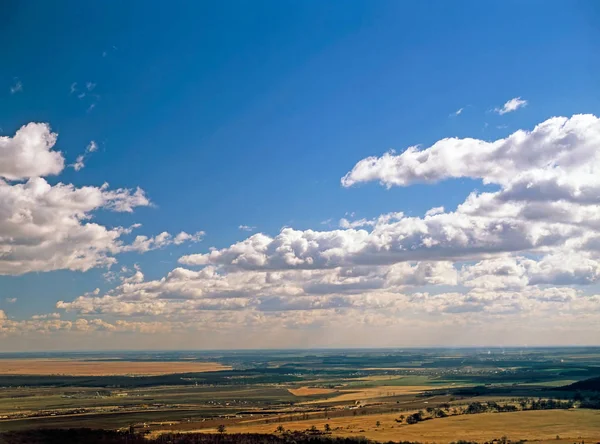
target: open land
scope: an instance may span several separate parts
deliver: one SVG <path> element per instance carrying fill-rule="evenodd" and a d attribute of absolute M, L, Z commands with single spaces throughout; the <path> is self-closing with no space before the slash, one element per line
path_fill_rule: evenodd
<path fill-rule="evenodd" d="M 81 427 L 131 430 L 150 438 L 165 433 L 215 433 L 221 427 L 228 433 L 281 433 L 286 430 L 341 437 L 362 436 L 378 441 L 411 441 L 444 443 L 461 440 L 485 442 L 505 436 L 514 441 L 524 439 L 534 442 L 600 442 L 600 408 L 600 395 L 595 392 L 568 388 L 573 381 L 587 381 L 600 376 L 600 348 L 562 348 L 558 349 L 458 350 L 431 349 L 417 350 L 348 350 L 144 353 L 14 356 L 0 357 L 0 431 L 40 428 L 64 428 Z"/>
<path fill-rule="evenodd" d="M 0 359 L 0 375 L 62 375 L 85 376 L 124 375 L 158 375 L 178 373 L 199 372 L 226 370 L 231 368 L 218 363 L 202 362 L 158 362 L 154 361 L 146 362 L 129 362 L 120 360 L 114 361 L 106 361 L 98 360 L 84 361 L 72 359 Z"/>
<path fill-rule="evenodd" d="M 281 423 L 285 428 L 294 431 L 309 430 L 313 425 L 322 430 L 327 423 L 331 427 L 333 436 L 347 437 L 352 436 L 362 436 L 379 442 L 400 441 L 450 443 L 457 440 L 458 435 L 464 440 L 480 442 L 488 442 L 505 436 L 513 441 L 524 440 L 536 442 L 550 441 L 555 442 L 567 442 L 596 441 L 600 435 L 600 410 L 574 410 L 524 411 L 498 414 L 494 413 L 486 413 L 478 415 L 465 415 L 426 421 L 412 425 L 401 425 L 394 421 L 399 415 L 388 414 L 326 419 L 316 419 Z M 272 433 L 278 425 L 264 424 L 241 423 L 228 428 L 228 433 Z M 216 432 L 216 428 L 196 430 L 200 432 Z"/>

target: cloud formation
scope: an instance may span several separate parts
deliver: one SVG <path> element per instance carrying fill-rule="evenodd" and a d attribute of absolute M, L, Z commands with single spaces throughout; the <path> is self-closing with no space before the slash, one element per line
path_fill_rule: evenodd
<path fill-rule="evenodd" d="M 18 129 L 13 137 L 0 136 L 0 178 L 11 180 L 20 180 L 30 178 L 60 174 L 64 167 L 64 158 L 61 152 L 53 150 L 58 135 L 51 131 L 49 125 L 42 123 L 30 123 Z"/>
<path fill-rule="evenodd" d="M 600 178 L 600 119 L 591 115 L 550 118 L 528 131 L 523 129 L 495 142 L 475 139 L 443 139 L 424 149 L 413 147 L 400 154 L 391 153 L 361 160 L 341 181 L 345 187 L 376 180 L 387 187 L 439 182 L 466 177 L 491 185 L 482 192 L 472 191 L 457 208 L 433 207 L 419 217 L 397 212 L 357 220 L 354 214 L 345 214 L 336 229 L 304 230 L 287 227 L 275 234 L 253 233 L 230 245 L 181 256 L 179 265 L 161 278 L 147 279 L 141 269 L 122 267 L 120 272 L 111 274 L 114 288 L 102 292 L 99 288 L 70 300 L 65 297 L 56 304 L 60 319 L 50 312 L 16 325 L 5 319 L 6 331 L 37 331 L 104 332 L 114 334 L 130 331 L 143 332 L 210 331 L 223 335 L 243 332 L 243 337 L 290 337 L 296 332 L 310 338 L 310 332 L 331 329 L 337 331 L 371 332 L 380 328 L 399 333 L 411 328 L 440 332 L 445 338 L 478 325 L 498 335 L 508 326 L 514 331 L 525 332 L 522 320 L 527 318 L 527 334 L 545 328 L 548 322 L 592 325 L 600 320 Z M 201 240 L 204 233 L 139 235 L 129 242 L 123 240 L 140 226 L 106 228 L 88 220 L 97 208 L 126 212 L 150 203 L 143 191 L 98 187 L 50 186 L 43 178 L 29 178 L 25 183 L 4 183 L 9 190 L 26 194 L 26 214 L 52 204 L 59 207 L 66 222 L 51 222 L 47 228 L 18 224 L 29 232 L 20 239 L 37 239 L 30 234 L 40 232 L 40 241 L 34 241 L 36 257 L 44 254 L 46 244 L 52 247 L 42 263 L 61 268 L 77 269 L 113 263 L 118 252 L 139 252 Z M 25 246 L 19 248 L 19 262 L 8 271 L 42 266 L 27 260 Z M 69 244 L 79 229 L 83 238 L 93 226 L 96 237 Z M 56 225 L 65 226 L 69 237 L 56 230 Z M 9 267 L 4 256 L 0 256 L 0 267 Z M 59 236 L 54 247 L 48 233 Z M 19 214 L 12 209 L 0 214 Z"/>
<path fill-rule="evenodd" d="M 62 269 L 85 271 L 97 266 L 110 266 L 116 262 L 115 254 L 128 251 L 142 252 L 188 241 L 197 242 L 201 237 L 201 232 L 193 235 L 182 232 L 175 236 L 165 233 L 153 237 L 139 236 L 130 244 L 123 239 L 138 225 L 129 228 L 105 226 L 92 221 L 94 212 L 100 210 L 131 213 L 137 207 L 150 206 L 151 202 L 141 188 L 131 189 L 122 188 L 110 189 L 109 185 L 76 187 L 70 184 L 59 183 L 52 185 L 42 176 L 59 175 L 64 168 L 64 158 L 61 152 L 54 149 L 58 134 L 52 132 L 46 123 L 30 123 L 20 128 L 13 137 L 0 137 L 0 275 L 16 275 L 36 271 L 48 271 Z M 86 155 L 96 151 L 98 146 L 92 140 L 86 149 Z"/>

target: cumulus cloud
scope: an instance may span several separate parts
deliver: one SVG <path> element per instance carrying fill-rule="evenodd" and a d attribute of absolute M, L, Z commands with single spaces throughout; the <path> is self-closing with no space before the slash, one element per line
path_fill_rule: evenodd
<path fill-rule="evenodd" d="M 185 322 L 213 319 L 221 312 L 251 322 L 294 328 L 329 324 L 340 316 L 357 324 L 374 323 L 384 325 L 431 316 L 450 316 L 471 323 L 474 319 L 517 318 L 527 313 L 547 313 L 549 317 L 560 307 L 561 316 L 581 317 L 599 306 L 600 298 L 575 289 L 596 285 L 600 271 L 600 207 L 594 193 L 599 120 L 592 115 L 550 119 L 529 131 L 521 131 L 492 143 L 473 139 L 437 142 L 433 147 L 410 154 L 419 158 L 415 161 L 396 156 L 384 170 L 386 179 L 405 186 L 422 181 L 436 182 L 451 177 L 474 177 L 498 185 L 497 191 L 470 194 L 453 212 L 441 206 L 429 209 L 423 217 L 410 217 L 400 212 L 385 214 L 373 219 L 354 219 L 354 213 L 341 219 L 337 230 L 298 230 L 287 226 L 274 236 L 259 232 L 231 245 L 181 257 L 179 263 L 200 269 L 176 268 L 163 278 L 147 281 L 139 269 L 107 293 L 95 292 L 67 301 L 60 301 L 56 307 L 84 316 L 155 317 Z M 161 235 L 132 242 L 140 251 L 148 246 L 159 246 L 170 237 Z M 384 173 L 377 173 L 372 180 L 380 180 Z M 426 172 L 409 166 L 419 164 Z"/>
<path fill-rule="evenodd" d="M 116 262 L 115 255 L 127 251 L 142 252 L 172 244 L 200 241 L 202 233 L 189 234 L 182 232 L 175 236 L 165 233 L 152 237 L 138 237 L 129 245 L 123 238 L 139 225 L 128 228 L 118 227 L 106 227 L 91 220 L 96 211 L 131 212 L 137 207 L 150 206 L 151 202 L 141 188 L 131 189 L 122 188 L 110 189 L 107 183 L 99 187 L 93 186 L 76 187 L 70 184 L 57 183 L 52 186 L 43 176 L 60 174 L 64 167 L 64 159 L 61 152 L 53 150 L 57 137 L 46 124 L 31 123 L 20 128 L 13 137 L 0 137 L 0 274 L 16 275 L 34 271 L 46 271 L 64 269 L 83 271 L 99 266 L 109 266 Z M 86 154 L 96 151 L 98 146 L 92 140 L 86 149 Z"/>
<path fill-rule="evenodd" d="M 389 264 L 401 262 L 423 260 L 457 260 L 479 257 L 483 255 L 512 251 L 520 251 L 554 246 L 562 243 L 579 232 L 577 228 L 544 221 L 533 224 L 527 221 L 505 217 L 499 219 L 476 215 L 458 212 L 437 214 L 423 218 L 396 215 L 390 220 L 387 215 L 381 216 L 370 231 L 352 228 L 330 231 L 296 230 L 286 227 L 274 238 L 261 233 L 222 249 L 214 249 L 208 253 L 183 256 L 179 262 L 186 265 L 205 265 L 209 264 L 225 266 L 235 269 L 310 269 L 357 265 Z"/>
<path fill-rule="evenodd" d="M 56 175 L 64 169 L 64 158 L 61 152 L 53 150 L 58 135 L 51 131 L 49 125 L 42 123 L 30 123 L 18 129 L 13 137 L 0 136 L 0 178 L 11 180 L 19 180 L 41 176 Z"/>
<path fill-rule="evenodd" d="M 114 288 L 103 292 L 98 289 L 69 300 L 60 300 L 55 307 L 80 317 L 68 327 L 74 331 L 150 331 L 162 320 L 165 329 L 201 328 L 262 333 L 298 330 L 305 332 L 327 328 L 382 328 L 399 332 L 400 326 L 419 325 L 424 330 L 442 325 L 449 326 L 444 334 L 479 323 L 496 331 L 523 324 L 523 319 L 537 319 L 544 322 L 600 321 L 600 297 L 596 292 L 600 268 L 600 121 L 595 115 L 550 118 L 529 131 L 521 130 L 495 142 L 475 139 L 444 139 L 425 149 L 410 148 L 403 153 L 361 160 L 341 181 L 345 186 L 376 180 L 389 187 L 438 182 L 448 179 L 466 177 L 494 185 L 483 192 L 472 191 L 457 208 L 433 207 L 420 218 L 398 212 L 356 220 L 354 214 L 345 214 L 337 229 L 303 230 L 286 227 L 274 234 L 250 233 L 238 242 L 180 257 L 180 266 L 158 279 L 147 279 L 139 268 L 122 270 L 114 275 Z M 118 228 L 103 254 L 108 262 L 120 251 L 146 251 L 168 245 L 201 240 L 203 233 L 170 235 L 137 236 L 128 244 L 122 240 L 139 227 Z M 110 190 L 105 186 L 87 192 L 99 196 L 93 209 L 78 209 L 75 226 L 87 226 L 95 207 L 130 212 L 138 203 L 150 205 L 142 190 Z M 68 322 L 57 319 L 32 319 L 27 322 Z M 70 200 L 60 198 L 61 206 Z"/>
<path fill-rule="evenodd" d="M 500 108 L 495 108 L 495 112 L 501 115 L 508 113 L 513 112 L 520 108 L 527 106 L 528 102 L 527 100 L 521 99 L 521 97 L 517 97 L 509 100 Z"/>
<path fill-rule="evenodd" d="M 466 178 L 481 179 L 487 184 L 491 183 L 507 186 L 516 181 L 531 177 L 537 174 L 544 174 L 554 177 L 564 173 L 583 173 L 586 181 L 597 172 L 600 165 L 600 152 L 597 148 L 600 137 L 600 119 L 592 115 L 576 115 L 570 118 L 556 117 L 547 120 L 538 125 L 531 131 L 518 130 L 508 137 L 491 142 L 468 138 L 463 139 L 453 138 L 442 139 L 426 149 L 411 146 L 399 155 L 389 152 L 380 157 L 369 157 L 360 161 L 341 180 L 343 186 L 348 187 L 363 182 L 378 181 L 387 187 L 398 186 L 407 186 L 417 183 L 433 183 L 452 178 Z"/>

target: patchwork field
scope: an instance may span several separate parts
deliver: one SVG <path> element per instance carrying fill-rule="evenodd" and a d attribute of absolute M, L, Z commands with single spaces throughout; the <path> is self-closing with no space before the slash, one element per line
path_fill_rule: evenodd
<path fill-rule="evenodd" d="M 411 441 L 444 443 L 461 440 L 484 442 L 506 436 L 512 440 L 526 439 L 532 442 L 600 442 L 600 398 L 593 382 L 600 376 L 600 351 L 583 349 L 514 349 L 490 351 L 429 349 L 393 350 L 294 350 L 211 352 L 148 352 L 6 355 L 0 361 L 0 431 L 46 428 L 85 427 L 130 430 L 143 436 L 154 436 L 170 432 L 216 432 L 219 426 L 225 427 L 227 433 L 280 433 L 282 429 L 305 432 L 306 436 L 318 435 L 343 437 L 364 436 L 375 441 Z M 569 387 L 574 380 L 584 386 Z"/>
<path fill-rule="evenodd" d="M 148 362 L 138 361 L 116 361 L 61 359 L 0 359 L 0 375 L 55 375 L 88 376 L 129 375 L 159 375 L 177 373 L 218 371 L 232 368 L 219 363 L 207 362 L 164 362 L 152 361 Z"/>

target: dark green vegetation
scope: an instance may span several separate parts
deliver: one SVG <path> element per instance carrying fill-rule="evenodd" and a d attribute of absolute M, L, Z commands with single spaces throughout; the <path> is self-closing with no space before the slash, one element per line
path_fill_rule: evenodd
<path fill-rule="evenodd" d="M 228 435 L 218 434 L 167 434 L 154 439 L 146 439 L 141 436 L 125 432 L 108 431 L 104 430 L 78 429 L 65 430 L 57 429 L 33 430 L 22 432 L 8 432 L 0 435 L 0 444 L 62 444 L 66 443 L 109 444 L 160 444 L 164 443 L 177 444 L 302 444 L 306 443 L 315 444 L 368 444 L 372 441 L 359 437 L 338 438 L 305 432 L 285 433 L 277 435 L 271 434 L 232 434 Z M 399 441 L 394 444 L 419 444 L 406 441 Z M 466 441 L 458 441 L 457 444 L 472 444 Z M 511 442 L 503 440 L 502 444 L 507 444 Z"/>
<path fill-rule="evenodd" d="M 570 391 L 585 391 L 600 392 L 600 377 L 592 378 L 574 383 L 560 388 L 561 390 Z"/>

